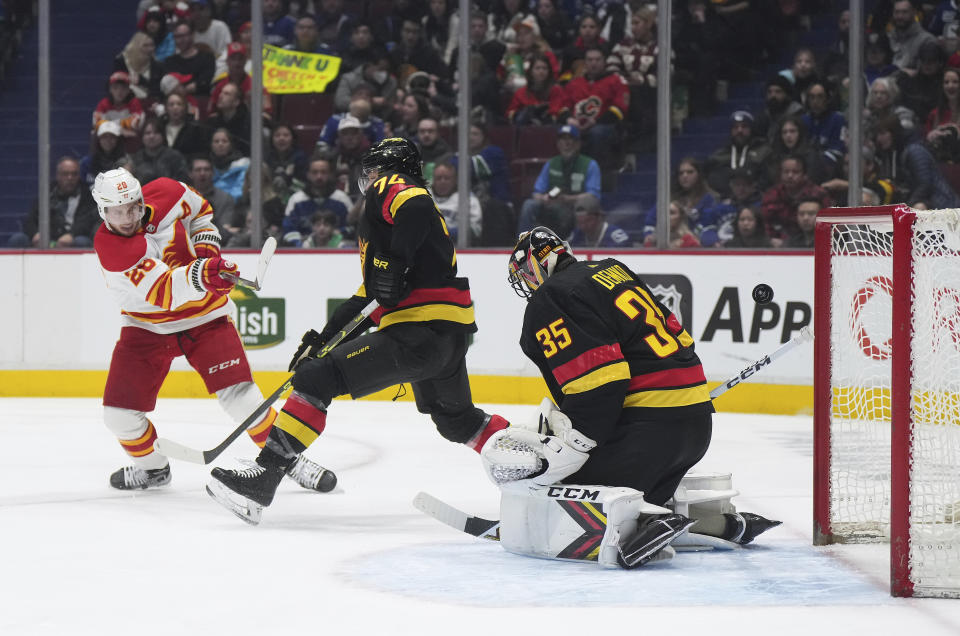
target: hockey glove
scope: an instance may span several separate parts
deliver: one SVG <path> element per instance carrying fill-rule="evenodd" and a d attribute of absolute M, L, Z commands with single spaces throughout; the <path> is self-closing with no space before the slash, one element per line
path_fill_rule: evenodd
<path fill-rule="evenodd" d="M 194 246 L 194 250 L 198 258 L 211 258 L 221 256 L 220 245 L 220 239 L 219 235 L 213 232 L 203 232 L 193 236 Z"/>
<path fill-rule="evenodd" d="M 207 291 L 221 296 L 229 293 L 236 285 L 236 275 L 238 271 L 237 265 L 218 257 L 197 259 L 190 267 L 189 273 L 191 282 L 198 291 Z M 223 274 L 234 275 L 232 280 L 223 276 Z"/>
<path fill-rule="evenodd" d="M 371 279 L 366 290 L 384 307 L 395 307 L 406 295 L 406 275 L 407 269 L 404 263 L 399 258 L 383 253 L 378 253 L 373 257 Z"/>
<path fill-rule="evenodd" d="M 288 371 L 294 372 L 300 364 L 309 359 L 317 357 L 325 345 L 325 340 L 315 330 L 311 329 L 302 336 L 301 342 L 292 359 L 288 367 Z"/>

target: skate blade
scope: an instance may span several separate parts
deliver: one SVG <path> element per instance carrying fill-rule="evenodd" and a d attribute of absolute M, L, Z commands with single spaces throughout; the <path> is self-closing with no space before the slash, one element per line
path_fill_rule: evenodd
<path fill-rule="evenodd" d="M 214 479 L 206 487 L 206 491 L 211 498 L 246 523 L 256 526 L 261 522 L 263 506 L 236 493 Z"/>

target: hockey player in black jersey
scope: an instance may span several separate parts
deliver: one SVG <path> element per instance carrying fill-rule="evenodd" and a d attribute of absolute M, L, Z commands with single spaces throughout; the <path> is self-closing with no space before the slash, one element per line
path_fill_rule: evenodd
<path fill-rule="evenodd" d="M 567 244 L 549 229 L 538 227 L 521 235 L 509 261 L 509 281 L 516 292 L 527 299 L 520 342 L 523 352 L 538 366 L 557 406 L 548 405 L 539 432 L 544 445 L 538 450 L 538 439 L 510 428 L 493 435 L 482 455 L 494 481 L 506 482 L 500 461 L 505 459 L 517 476 L 517 462 L 502 451 L 500 446 L 533 448 L 538 456 L 525 478 L 540 484 L 584 484 L 629 488 L 644 494 L 641 500 L 660 508 L 672 499 L 688 470 L 704 456 L 711 442 L 713 406 L 702 367 L 690 335 L 636 274 L 618 260 L 577 261 Z M 683 514 L 649 514 L 631 540 L 620 544 L 619 564 L 629 567 L 642 564 L 695 522 Z M 691 531 L 744 544 L 777 523 L 749 513 L 699 515 Z M 727 495 L 724 510 L 734 510 Z M 542 438 L 545 426 L 553 437 Z"/>
<path fill-rule="evenodd" d="M 424 185 L 419 152 L 414 144 L 403 138 L 387 138 L 371 148 L 363 160 L 359 187 L 366 195 L 358 232 L 363 281 L 355 295 L 334 312 L 321 332 L 307 331 L 291 363 L 293 392 L 287 400 L 255 465 L 245 470 L 213 469 L 208 493 L 247 522 L 258 523 L 263 506 L 269 506 L 286 467 L 324 431 L 327 408 L 333 398 L 350 393 L 355 399 L 403 382 L 410 382 L 419 412 L 430 415 L 443 438 L 480 450 L 489 436 L 509 425 L 503 417 L 488 414 L 473 406 L 465 362 L 469 334 L 477 330 L 468 279 L 457 276 L 457 256 L 443 218 Z M 376 323 L 379 330 L 334 347 L 326 356 L 317 357 L 326 343 L 374 298 L 380 304 L 367 323 L 351 332 L 357 334 Z"/>

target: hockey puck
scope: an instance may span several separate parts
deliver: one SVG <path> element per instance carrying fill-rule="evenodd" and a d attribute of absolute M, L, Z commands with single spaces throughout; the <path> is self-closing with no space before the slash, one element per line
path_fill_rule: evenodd
<path fill-rule="evenodd" d="M 771 286 L 764 283 L 760 283 L 753 288 L 752 293 L 753 301 L 759 304 L 766 304 L 772 301 L 774 296 L 774 292 Z"/>
<path fill-rule="evenodd" d="M 320 492 L 331 492 L 336 486 L 337 482 L 337 478 L 334 472 L 329 470 L 324 470 L 323 474 L 321 475 L 317 485 L 316 490 Z"/>

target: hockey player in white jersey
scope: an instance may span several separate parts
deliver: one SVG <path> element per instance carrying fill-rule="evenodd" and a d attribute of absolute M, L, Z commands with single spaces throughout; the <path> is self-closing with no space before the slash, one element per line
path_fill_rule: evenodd
<path fill-rule="evenodd" d="M 143 187 L 131 173 L 122 168 L 98 174 L 92 192 L 104 221 L 94 238 L 94 246 L 108 288 L 121 309 L 121 334 L 113 352 L 103 399 L 105 423 L 133 462 L 110 475 L 110 486 L 122 490 L 141 489 L 169 485 L 171 477 L 168 459 L 153 449 L 158 431 L 146 415 L 155 409 L 157 394 L 174 358 L 182 355 L 201 376 L 209 393 L 216 394 L 222 408 L 235 422 L 242 422 L 264 399 L 254 382 L 238 332 L 230 319 L 234 309 L 228 295 L 235 285 L 236 265 L 220 257 L 220 235 L 213 222 L 213 210 L 209 202 L 186 184 L 167 178 L 156 179 Z M 301 455 L 286 473 L 302 487 L 323 492 L 333 489 L 336 475 Z M 246 433 L 262 448 L 277 415 L 271 408 L 263 418 L 249 427 Z"/>

